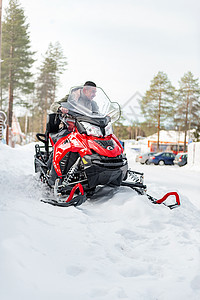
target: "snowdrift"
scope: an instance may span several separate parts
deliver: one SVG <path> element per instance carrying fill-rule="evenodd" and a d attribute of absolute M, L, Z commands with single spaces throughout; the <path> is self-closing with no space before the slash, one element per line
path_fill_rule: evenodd
<path fill-rule="evenodd" d="M 142 166 L 134 163 L 134 154 L 127 150 L 132 170 L 144 171 L 145 181 L 151 192 L 157 196 L 175 188 L 181 195 L 181 207 L 171 211 L 163 205 L 154 205 L 144 196 L 139 196 L 133 191 L 125 187 L 115 190 L 108 188 L 104 190 L 99 189 L 96 199 L 85 203 L 79 207 L 60 208 L 48 205 L 39 201 L 44 189 L 35 178 L 33 165 L 34 143 L 13 149 L 0 144 L 0 229 L 0 281 L 1 299 L 5 300 L 18 299 L 42 300 L 69 299 L 83 300 L 100 299 L 108 300 L 115 299 L 143 299 L 147 300 L 200 299 L 200 253 L 199 249 L 200 233 L 199 221 L 200 217 L 200 206 L 198 199 L 200 190 L 199 183 L 199 173 L 188 169 L 172 167 Z"/>

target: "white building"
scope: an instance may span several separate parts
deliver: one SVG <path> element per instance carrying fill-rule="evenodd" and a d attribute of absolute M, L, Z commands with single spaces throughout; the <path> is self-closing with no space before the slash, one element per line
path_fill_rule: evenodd
<path fill-rule="evenodd" d="M 171 151 L 175 153 L 179 152 L 183 152 L 184 140 L 184 132 L 169 130 L 170 131 L 161 130 L 160 133 L 159 139 L 160 151 Z M 132 148 L 136 147 L 138 148 L 140 153 L 155 151 L 157 150 L 157 146 L 158 134 L 156 133 L 137 142 L 136 141 Z"/>

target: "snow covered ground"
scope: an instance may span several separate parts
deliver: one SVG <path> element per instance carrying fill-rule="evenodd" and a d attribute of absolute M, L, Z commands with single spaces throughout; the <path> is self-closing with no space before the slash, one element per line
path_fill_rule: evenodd
<path fill-rule="evenodd" d="M 196 300 L 200 298 L 200 170 L 193 170 L 187 166 L 180 168 L 176 166 L 148 166 L 135 163 L 134 153 L 127 149 L 130 167 L 134 170 L 143 171 L 149 194 L 159 198 L 168 191 L 178 191 L 181 197 L 181 207 L 171 210 L 163 205 L 154 205 L 144 196 L 139 196 L 133 191 L 125 187 L 114 190 L 106 188 L 104 196 L 100 190 L 95 201 L 89 201 L 78 207 L 60 208 L 39 202 L 43 187 L 39 188 L 34 174 L 33 163 L 34 143 L 13 149 L 1 144 L 0 145 L 0 282 L 0 299 L 5 300 L 56 300 L 89 300 L 93 299 L 104 300 L 128 299 L 133 300 Z"/>

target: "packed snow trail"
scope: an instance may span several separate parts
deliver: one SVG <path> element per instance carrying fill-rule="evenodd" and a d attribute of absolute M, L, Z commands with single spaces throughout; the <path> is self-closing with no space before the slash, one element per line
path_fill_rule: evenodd
<path fill-rule="evenodd" d="M 79 300 L 104 299 L 102 300 L 119 299 L 166 300 L 189 299 L 196 300 L 200 298 L 200 228 L 199 224 L 200 214 L 198 207 L 193 205 L 190 198 L 189 184 L 187 197 L 182 193 L 179 185 L 178 190 L 181 194 L 181 207 L 171 211 L 163 205 L 154 205 L 144 196 L 138 196 L 133 190 L 123 187 L 116 190 L 108 188 L 99 190 L 95 201 L 88 201 L 79 207 L 60 208 L 45 204 L 39 201 L 44 189 L 35 179 L 33 164 L 34 144 L 12 149 L 4 145 L 0 145 L 0 187 L 1 191 L 0 204 L 0 288 L 2 300 L 36 300 L 74 299 Z M 159 184 L 155 193 L 172 190 L 162 175 L 163 168 L 159 168 L 160 172 Z M 148 166 L 148 177 L 145 173 L 145 181 L 153 191 L 156 183 L 150 171 L 155 172 L 154 166 Z M 193 173 L 195 183 L 198 172 L 190 173 L 190 180 Z M 173 167 L 166 172 L 177 172 Z M 192 195 L 197 198 L 200 193 Z"/>

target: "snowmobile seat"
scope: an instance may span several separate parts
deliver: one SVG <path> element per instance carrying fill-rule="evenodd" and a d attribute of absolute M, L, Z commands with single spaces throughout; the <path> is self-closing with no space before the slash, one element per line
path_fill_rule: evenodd
<path fill-rule="evenodd" d="M 48 156 L 49 154 L 49 134 L 52 133 L 58 133 L 59 129 L 60 119 L 59 121 L 58 114 L 54 113 L 52 113 L 48 115 L 47 119 L 46 130 L 45 134 L 39 133 L 36 134 L 36 138 L 37 137 L 39 141 L 43 142 L 45 145 L 45 149 L 47 153 Z"/>
<path fill-rule="evenodd" d="M 37 133 L 36 135 L 37 139 L 45 144 L 48 143 L 49 134 L 52 133 L 58 133 L 59 129 L 59 126 L 60 122 L 59 118 L 58 118 L 56 113 L 51 113 L 53 114 L 49 114 L 48 117 L 46 128 L 46 130 L 45 134 L 41 133 Z"/>
<path fill-rule="evenodd" d="M 59 130 L 60 119 L 58 118 L 58 114 L 56 113 L 52 113 L 48 115 L 47 123 L 46 128 L 46 130 L 47 134 L 52 133 L 57 133 Z"/>

